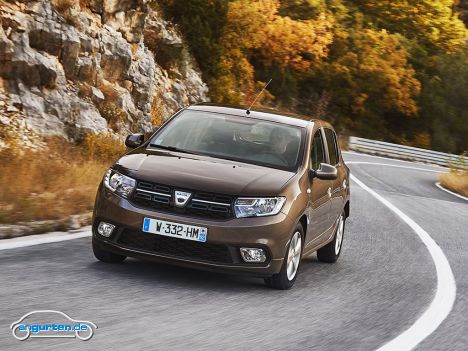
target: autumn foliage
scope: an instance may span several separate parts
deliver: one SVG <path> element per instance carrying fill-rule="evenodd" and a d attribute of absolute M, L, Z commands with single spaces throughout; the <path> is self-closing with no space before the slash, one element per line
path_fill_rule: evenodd
<path fill-rule="evenodd" d="M 440 0 L 429 1 L 403 0 L 215 0 L 161 0 L 166 15 L 177 22 L 187 39 L 208 83 L 212 101 L 222 103 L 247 104 L 271 77 L 274 79 L 261 103 L 291 110 L 311 116 L 321 116 L 330 120 L 344 133 L 416 145 L 452 152 L 462 152 L 467 149 L 468 122 L 467 109 L 461 103 L 468 88 L 467 55 L 467 29 L 460 17 L 466 18 L 464 1 Z M 452 63 L 458 74 L 456 78 L 458 92 L 440 90 L 438 86 L 449 86 L 454 73 L 446 67 Z M 447 119 L 461 128 L 440 128 Z M 430 109 L 436 109 L 439 114 L 429 113 Z M 450 136 L 450 143 L 441 142 Z"/>

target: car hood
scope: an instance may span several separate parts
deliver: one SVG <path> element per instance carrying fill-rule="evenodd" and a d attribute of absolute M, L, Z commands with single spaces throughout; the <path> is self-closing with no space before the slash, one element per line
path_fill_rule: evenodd
<path fill-rule="evenodd" d="M 184 189 L 243 196 L 270 196 L 277 195 L 286 183 L 295 174 L 291 172 L 238 162 L 196 155 L 165 151 L 143 150 L 139 152 L 133 152 L 124 156 L 115 164 L 114 168 L 134 178 Z"/>

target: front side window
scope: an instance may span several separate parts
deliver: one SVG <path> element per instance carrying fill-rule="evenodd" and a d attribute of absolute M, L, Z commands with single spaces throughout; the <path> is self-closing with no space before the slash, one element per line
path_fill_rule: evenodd
<path fill-rule="evenodd" d="M 326 137 L 329 156 L 331 166 L 332 165 L 336 165 L 339 161 L 339 157 L 337 144 L 336 135 L 333 130 L 329 129 L 325 129 L 325 137 Z"/>
<path fill-rule="evenodd" d="M 177 151 L 194 153 L 214 157 L 232 160 L 291 171 L 295 171 L 298 167 L 302 158 L 305 129 L 298 127 L 254 118 L 219 114 L 202 111 L 185 110 L 177 116 L 156 133 L 150 143 L 150 147 L 172 148 Z"/>
<path fill-rule="evenodd" d="M 324 150 L 324 146 L 321 131 L 317 130 L 313 138 L 312 144 L 311 157 L 311 166 L 313 170 L 316 170 L 320 168 L 320 164 L 322 163 L 326 163 Z"/>

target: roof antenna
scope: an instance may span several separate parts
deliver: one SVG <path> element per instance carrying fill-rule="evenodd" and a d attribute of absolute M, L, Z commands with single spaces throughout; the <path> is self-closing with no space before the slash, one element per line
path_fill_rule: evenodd
<path fill-rule="evenodd" d="M 255 98 L 253 102 L 251 104 L 246 111 L 246 114 L 249 115 L 251 109 L 257 100 L 260 96 L 270 83 L 272 81 L 271 77 L 270 79 L 266 84 Z"/>

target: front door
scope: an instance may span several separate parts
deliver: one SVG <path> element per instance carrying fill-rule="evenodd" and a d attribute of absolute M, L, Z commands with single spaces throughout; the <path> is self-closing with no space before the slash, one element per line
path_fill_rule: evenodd
<path fill-rule="evenodd" d="M 346 195 L 346 173 L 343 168 L 344 166 L 340 156 L 336 135 L 332 129 L 325 128 L 324 131 L 328 153 L 329 163 L 337 168 L 338 174 L 337 179 L 331 182 L 331 205 L 329 226 L 332 226 L 337 223 L 338 216 L 342 213 L 344 207 Z"/>
<path fill-rule="evenodd" d="M 330 198 L 332 181 L 327 180 L 323 180 L 316 178 L 310 179 L 309 204 L 309 227 L 310 229 L 307 242 L 306 247 L 319 241 L 322 234 L 328 229 L 329 215 L 331 205 Z M 326 163 L 324 141 L 321 129 L 318 129 L 315 133 L 312 142 L 310 165 L 311 169 L 316 170 L 319 168 L 321 163 Z"/>

